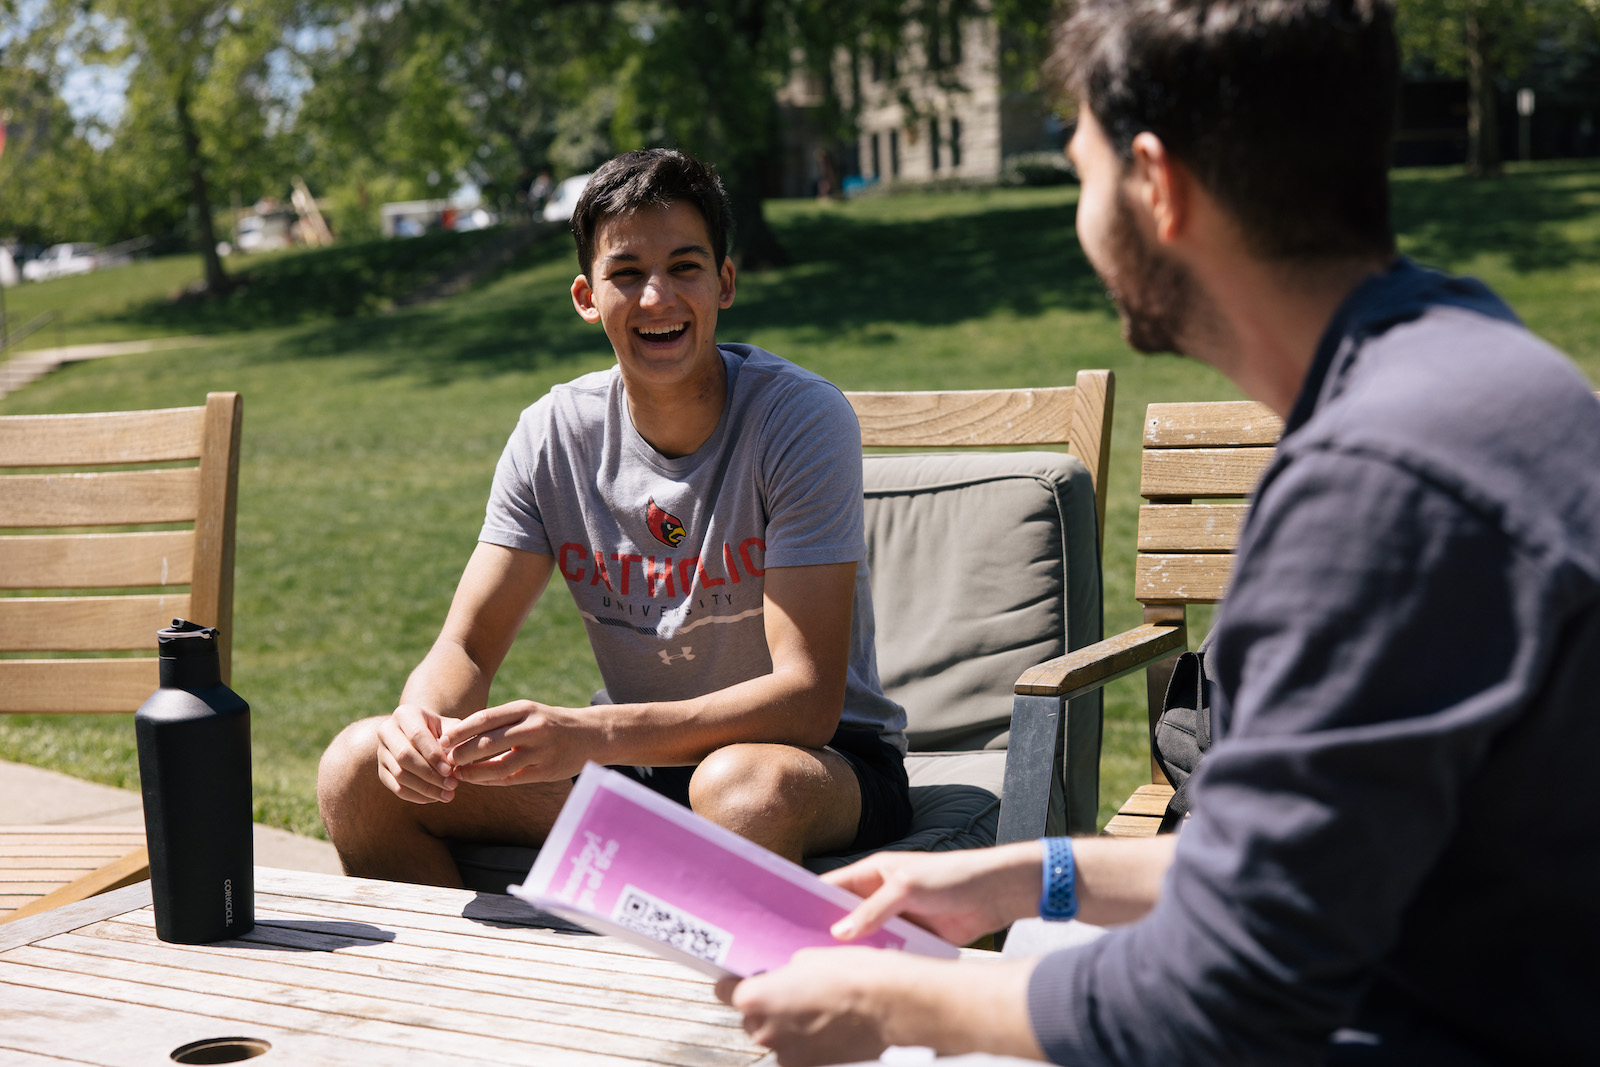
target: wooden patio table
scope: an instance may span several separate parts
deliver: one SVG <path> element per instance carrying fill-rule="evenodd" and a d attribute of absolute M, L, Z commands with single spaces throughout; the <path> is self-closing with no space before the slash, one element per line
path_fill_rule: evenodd
<path fill-rule="evenodd" d="M 257 867 L 255 929 L 238 940 L 200 946 L 171 945 L 157 940 L 147 881 L 0 926 L 0 1064 L 166 1065 L 197 1041 L 203 1048 L 176 1062 L 232 1062 L 265 1045 L 254 1063 L 291 1065 L 566 1064 L 631 1063 L 702 1065 L 772 1063 L 742 1030 L 738 1014 L 715 1001 L 709 978 L 624 942 L 575 930 L 540 927 L 538 914 L 511 897 Z M 204 1044 L 228 1039 L 207 1053 Z"/>

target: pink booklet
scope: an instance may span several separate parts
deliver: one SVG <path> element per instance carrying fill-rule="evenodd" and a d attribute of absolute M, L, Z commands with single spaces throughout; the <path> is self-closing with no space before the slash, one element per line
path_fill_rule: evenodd
<path fill-rule="evenodd" d="M 622 938 L 713 976 L 748 976 L 783 966 L 802 947 L 839 945 L 828 929 L 860 901 L 854 894 L 823 882 L 818 876 L 665 798 L 625 776 L 591 763 L 582 771 L 523 885 L 508 889 L 539 908 L 601 933 Z M 851 944 L 904 950 L 935 957 L 956 958 L 958 948 L 902 919 L 894 918 L 876 933 Z"/>

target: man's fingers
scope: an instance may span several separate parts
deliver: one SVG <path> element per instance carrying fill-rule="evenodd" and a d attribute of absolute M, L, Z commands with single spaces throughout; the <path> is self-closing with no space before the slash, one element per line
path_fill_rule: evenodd
<path fill-rule="evenodd" d="M 715 994 L 722 1003 L 732 1006 L 734 992 L 742 980 L 736 976 L 729 975 L 718 979 L 714 987 Z"/>
<path fill-rule="evenodd" d="M 907 889 L 903 884 L 885 880 L 880 886 L 847 915 L 833 924 L 830 931 L 837 940 L 849 941 L 874 932 L 888 919 L 901 912 L 907 896 Z"/>
<path fill-rule="evenodd" d="M 883 884 L 884 876 L 877 863 L 878 857 L 875 855 L 843 867 L 822 874 L 822 879 L 830 884 L 841 887 L 863 898 L 872 894 Z"/>
<path fill-rule="evenodd" d="M 478 711 L 460 720 L 450 723 L 441 731 L 439 741 L 444 750 L 449 751 L 493 731 L 500 731 L 525 719 L 528 713 L 527 706 L 519 704 L 495 706 Z"/>
<path fill-rule="evenodd" d="M 419 804 L 448 802 L 453 799 L 456 783 L 454 779 L 448 779 L 445 786 L 435 786 L 380 760 L 378 771 L 383 784 L 403 800 Z"/>
<path fill-rule="evenodd" d="M 508 738 L 509 728 L 497 728 L 456 743 L 447 750 L 453 765 L 460 766 L 483 763 L 493 758 L 505 755 L 515 750 L 515 743 Z"/>
<path fill-rule="evenodd" d="M 391 717 L 380 725 L 378 731 L 381 750 L 387 752 L 402 766 L 435 785 L 440 785 L 455 770 L 436 735 L 441 720 L 423 709 L 410 705 L 402 705 Z"/>
<path fill-rule="evenodd" d="M 524 750 L 514 749 L 489 759 L 462 764 L 456 772 L 461 781 L 476 785 L 517 785 L 548 782 L 571 777 L 566 774 L 553 773 L 546 765 L 527 761 L 531 758 Z"/>

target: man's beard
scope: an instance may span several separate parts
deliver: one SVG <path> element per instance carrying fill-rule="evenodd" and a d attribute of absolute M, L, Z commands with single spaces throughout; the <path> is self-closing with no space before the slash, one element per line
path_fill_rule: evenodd
<path fill-rule="evenodd" d="M 1195 306 L 1196 285 L 1187 267 L 1156 248 L 1142 236 L 1125 196 L 1118 195 L 1109 237 L 1112 273 L 1099 272 L 1121 319 L 1125 340 L 1134 350 L 1145 353 L 1171 352 L 1181 354 L 1178 338 L 1190 321 Z"/>

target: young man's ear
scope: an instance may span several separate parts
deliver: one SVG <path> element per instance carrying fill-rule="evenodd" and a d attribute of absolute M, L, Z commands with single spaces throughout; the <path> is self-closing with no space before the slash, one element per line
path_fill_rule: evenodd
<path fill-rule="evenodd" d="M 731 257 L 725 257 L 722 266 L 719 271 L 719 308 L 726 309 L 733 305 L 736 288 L 735 281 L 736 272 Z"/>
<path fill-rule="evenodd" d="M 1163 243 L 1169 243 L 1182 232 L 1189 222 L 1192 175 L 1182 164 L 1173 158 L 1159 138 L 1153 133 L 1147 131 L 1136 134 L 1131 145 L 1132 155 L 1126 180 L 1133 204 L 1153 225 L 1155 239 Z"/>
<path fill-rule="evenodd" d="M 586 275 L 581 273 L 576 276 L 571 288 L 573 303 L 579 315 L 589 324 L 599 324 L 601 312 L 595 302 L 593 289 Z"/>

